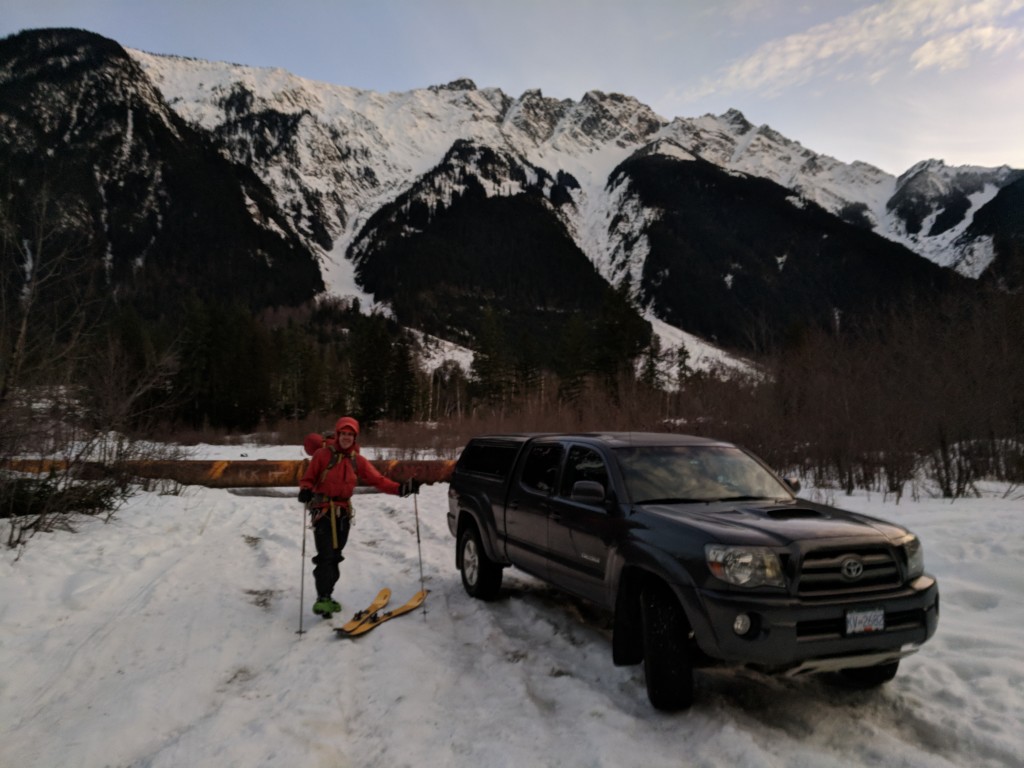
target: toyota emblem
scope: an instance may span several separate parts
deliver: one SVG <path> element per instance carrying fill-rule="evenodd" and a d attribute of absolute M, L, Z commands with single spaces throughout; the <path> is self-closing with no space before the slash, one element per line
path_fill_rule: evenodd
<path fill-rule="evenodd" d="M 850 557 L 843 560 L 840 569 L 843 577 L 849 580 L 855 580 L 860 578 L 865 570 L 861 559 Z"/>

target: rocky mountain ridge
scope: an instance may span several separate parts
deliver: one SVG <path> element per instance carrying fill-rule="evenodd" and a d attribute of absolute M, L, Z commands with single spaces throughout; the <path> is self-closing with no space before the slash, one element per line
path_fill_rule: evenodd
<path fill-rule="evenodd" d="M 1005 186 L 1021 178 L 1023 172 L 1008 168 L 949 167 L 939 160 L 924 160 L 897 177 L 863 162 L 847 164 L 815 152 L 765 126 L 754 126 L 737 110 L 694 118 L 664 119 L 630 96 L 589 91 L 578 102 L 545 98 L 539 90 L 528 90 L 515 99 L 494 88 L 478 89 L 470 79 L 410 92 L 381 94 L 306 80 L 282 71 L 130 52 L 180 115 L 219 134 L 238 161 L 263 163 L 262 175 L 306 232 L 326 230 L 333 235 L 335 260 L 358 235 L 358 224 L 442 159 L 456 138 L 510 150 L 550 174 L 569 173 L 579 184 L 574 210 L 567 213 L 567 224 L 583 251 L 612 280 L 623 275 L 608 270 L 621 246 L 605 228 L 615 213 L 604 188 L 612 169 L 632 154 L 672 145 L 730 171 L 770 179 L 849 222 L 867 228 L 939 264 L 978 278 L 995 256 L 990 238 L 969 233 L 974 214 Z M 257 129 L 268 130 L 276 141 L 258 153 L 250 144 Z M 269 130 L 269 123 L 290 117 L 296 125 L 288 130 Z"/>

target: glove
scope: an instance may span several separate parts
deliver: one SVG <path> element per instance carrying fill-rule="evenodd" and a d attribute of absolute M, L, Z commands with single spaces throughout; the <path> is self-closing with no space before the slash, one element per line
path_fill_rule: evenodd
<path fill-rule="evenodd" d="M 422 483 L 414 478 L 400 483 L 399 488 L 399 495 L 405 497 L 411 494 L 418 494 L 418 491 Z"/>
<path fill-rule="evenodd" d="M 298 496 L 298 500 L 300 503 L 307 504 L 312 500 L 313 494 L 312 490 L 309 488 L 302 488 L 299 492 Z"/>

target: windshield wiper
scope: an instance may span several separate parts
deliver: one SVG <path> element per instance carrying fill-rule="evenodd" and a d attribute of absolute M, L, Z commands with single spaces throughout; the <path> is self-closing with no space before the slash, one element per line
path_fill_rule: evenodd
<path fill-rule="evenodd" d="M 777 501 L 776 498 L 764 496 L 742 495 L 736 495 L 738 496 L 725 497 L 709 500 L 709 502 L 731 502 L 744 501 L 767 500 Z"/>
<path fill-rule="evenodd" d="M 732 502 L 755 501 L 769 500 L 776 503 L 781 500 L 766 496 L 744 495 L 716 498 L 702 498 L 702 499 L 678 497 L 670 497 L 647 499 L 635 502 L 637 505 L 656 504 L 697 504 L 699 503 L 708 504 Z"/>
<path fill-rule="evenodd" d="M 683 504 L 704 503 L 708 500 L 702 499 L 695 499 L 679 497 L 665 497 L 663 498 L 659 498 L 647 499 L 634 502 L 637 504 Z"/>

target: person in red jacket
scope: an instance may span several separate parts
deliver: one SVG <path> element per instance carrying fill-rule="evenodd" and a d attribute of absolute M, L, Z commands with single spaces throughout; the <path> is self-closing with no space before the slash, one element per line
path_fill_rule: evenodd
<path fill-rule="evenodd" d="M 359 451 L 357 443 L 359 424 L 356 419 L 347 416 L 339 419 L 335 426 L 335 435 L 314 452 L 300 484 L 298 499 L 310 510 L 317 554 L 312 558 L 314 565 L 313 574 L 318 596 L 312 611 L 326 618 L 341 610 L 341 605 L 331 596 L 339 577 L 339 564 L 344 559 L 342 552 L 348 539 L 352 517 L 351 497 L 357 484 L 361 483 L 373 486 L 386 493 L 404 496 L 418 492 L 419 480 L 409 480 L 399 483 L 384 477 Z"/>

